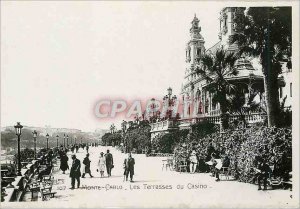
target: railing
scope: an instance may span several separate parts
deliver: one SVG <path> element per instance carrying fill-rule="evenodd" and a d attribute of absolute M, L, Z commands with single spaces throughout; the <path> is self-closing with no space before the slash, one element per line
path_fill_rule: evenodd
<path fill-rule="evenodd" d="M 151 128 L 151 132 L 160 131 L 166 130 L 174 128 L 176 128 L 178 124 L 176 121 L 169 120 L 166 120 L 162 121 L 150 124 Z"/>
<path fill-rule="evenodd" d="M 172 157 L 175 155 L 171 153 L 153 153 L 154 152 L 145 155 L 148 157 Z"/>
<path fill-rule="evenodd" d="M 219 110 L 214 110 L 204 114 L 198 114 L 196 117 L 192 118 L 187 118 L 181 119 L 179 120 L 181 124 L 185 124 L 187 123 L 192 124 L 200 121 L 204 119 L 211 123 L 218 124 L 220 124 L 220 115 L 221 111 L 218 109 Z M 266 119 L 266 114 L 264 113 L 252 111 L 248 112 L 250 113 L 244 115 L 245 119 L 248 124 L 251 124 L 264 121 L 265 117 Z M 238 120 L 242 117 L 238 114 L 231 114 L 229 117 L 229 122 L 232 122 L 236 120 Z"/>

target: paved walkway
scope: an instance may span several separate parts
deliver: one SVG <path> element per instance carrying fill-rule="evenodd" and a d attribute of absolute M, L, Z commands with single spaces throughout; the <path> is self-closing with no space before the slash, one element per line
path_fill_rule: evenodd
<path fill-rule="evenodd" d="M 113 148 L 109 147 L 114 157 L 114 161 L 115 167 L 112 171 L 112 177 L 100 178 L 100 173 L 96 173 L 97 165 L 97 160 L 101 151 L 106 152 L 107 147 L 90 147 L 91 170 L 94 178 L 87 177 L 81 180 L 81 188 L 73 190 L 69 190 L 70 186 L 69 170 L 65 175 L 60 171 L 54 174 L 55 179 L 64 179 L 52 188 L 57 191 L 56 197 L 43 202 L 32 202 L 29 204 L 37 204 L 44 207 L 74 207 L 79 208 L 90 207 L 94 208 L 105 207 L 161 207 L 182 207 L 186 208 L 193 207 L 208 207 L 208 205 L 219 208 L 222 207 L 274 207 L 278 208 L 285 207 L 291 207 L 294 205 L 291 191 L 287 190 L 279 190 L 257 191 L 257 186 L 249 184 L 233 181 L 225 181 L 215 182 L 215 179 L 208 174 L 196 174 L 180 173 L 172 171 L 162 171 L 162 158 L 158 157 L 145 157 L 145 155 L 133 155 L 136 162 L 134 182 L 123 182 L 123 161 L 126 155 Z M 86 154 L 85 150 L 80 149 L 76 156 L 82 161 Z M 71 156 L 68 164 L 71 164 Z"/>

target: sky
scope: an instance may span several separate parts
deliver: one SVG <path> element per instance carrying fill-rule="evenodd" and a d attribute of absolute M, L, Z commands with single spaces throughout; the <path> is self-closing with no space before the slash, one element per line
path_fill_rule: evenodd
<path fill-rule="evenodd" d="M 189 30 L 195 13 L 200 21 L 201 33 L 205 40 L 205 47 L 209 48 L 218 41 L 219 12 L 225 6 L 221 4 L 216 5 L 208 2 L 185 1 L 163 2 L 156 1 L 150 2 L 129 1 L 125 2 L 95 1 L 65 1 L 61 2 L 53 1 L 42 2 L 38 1 L 1 1 L 1 126 L 13 125 L 19 120 L 23 125 L 44 127 L 46 125 L 57 128 L 76 128 L 85 131 L 93 131 L 98 128 L 107 129 L 111 123 L 116 123 L 118 128 L 121 119 L 109 120 L 103 120 L 95 117 L 94 108 L 97 101 L 102 98 L 123 98 L 128 99 L 154 97 L 164 97 L 167 87 L 172 87 L 175 94 L 179 95 L 185 71 L 185 50 L 186 44 L 189 39 Z"/>

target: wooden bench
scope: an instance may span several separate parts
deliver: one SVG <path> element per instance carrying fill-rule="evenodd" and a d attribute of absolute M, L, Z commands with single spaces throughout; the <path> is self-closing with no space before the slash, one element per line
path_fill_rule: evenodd
<path fill-rule="evenodd" d="M 284 189 L 290 188 L 290 191 L 292 191 L 292 181 L 283 181 L 281 182 Z"/>
<path fill-rule="evenodd" d="M 34 193 L 38 193 L 40 190 L 40 185 L 36 182 L 34 182 L 29 185 L 29 189 L 31 193 L 31 197 L 33 200 L 33 195 Z"/>
<path fill-rule="evenodd" d="M 43 202 L 45 199 L 46 201 L 48 197 L 53 198 L 56 193 L 57 192 L 52 192 L 52 187 L 53 186 L 49 187 L 40 188 L 40 190 Z"/>
<path fill-rule="evenodd" d="M 41 182 L 45 184 L 51 184 L 52 185 L 54 178 L 53 176 L 49 175 L 43 175 L 42 180 Z"/>

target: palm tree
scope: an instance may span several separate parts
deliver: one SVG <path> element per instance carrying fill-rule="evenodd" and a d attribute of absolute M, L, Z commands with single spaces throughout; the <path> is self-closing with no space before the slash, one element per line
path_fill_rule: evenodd
<path fill-rule="evenodd" d="M 239 32 L 232 37 L 232 42 L 236 42 L 239 46 L 240 50 L 240 54 L 244 53 L 253 57 L 258 57 L 262 66 L 262 70 L 264 75 L 264 85 L 266 97 L 268 124 L 270 126 L 278 125 L 280 119 L 278 113 L 280 108 L 278 90 L 278 76 L 281 72 L 282 68 L 280 62 L 284 60 L 284 57 L 288 62 L 288 67 L 291 67 L 290 57 L 291 57 L 291 37 L 292 30 L 291 11 L 291 7 L 250 7 L 245 15 L 237 16 L 234 21 Z"/>
<path fill-rule="evenodd" d="M 222 49 L 218 49 L 215 55 L 208 55 L 210 54 L 205 55 L 199 60 L 200 64 L 196 66 L 196 73 L 200 74 L 208 83 L 207 90 L 213 93 L 213 99 L 212 97 L 214 103 L 219 103 L 220 107 L 221 115 L 221 128 L 225 130 L 228 126 L 228 105 L 229 107 L 227 96 L 234 88 L 234 85 L 230 83 L 226 78 L 237 75 L 238 73 L 237 69 L 234 67 L 235 61 L 238 59 L 234 53 L 227 52 Z"/>

